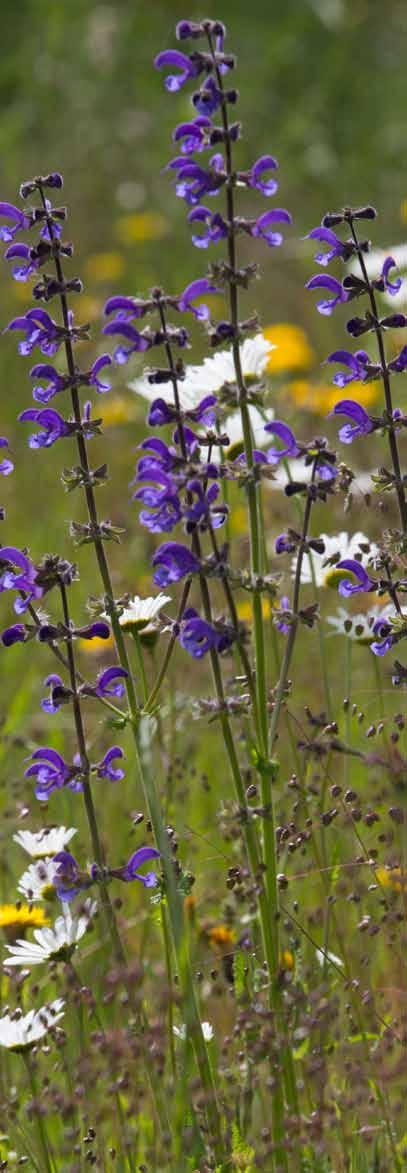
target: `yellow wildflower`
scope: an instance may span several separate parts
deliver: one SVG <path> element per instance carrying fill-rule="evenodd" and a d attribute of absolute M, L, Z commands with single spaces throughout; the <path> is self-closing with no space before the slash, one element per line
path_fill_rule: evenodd
<path fill-rule="evenodd" d="M 80 640 L 80 648 L 86 653 L 92 655 L 100 655 L 107 651 L 114 649 L 114 639 L 112 634 L 106 639 L 96 637 L 91 640 Z"/>
<path fill-rule="evenodd" d="M 250 598 L 241 600 L 237 606 L 237 612 L 239 619 L 245 622 L 250 622 L 252 619 L 252 603 Z M 267 597 L 262 597 L 262 609 L 263 619 L 266 620 L 270 618 L 272 607 L 271 600 Z"/>
<path fill-rule="evenodd" d="M 303 371 L 309 369 L 315 361 L 315 355 L 304 330 L 299 326 L 287 323 L 278 323 L 268 327 L 262 331 L 265 338 L 274 345 L 275 349 L 271 351 L 266 368 L 272 374 L 278 374 L 290 371 Z"/>
<path fill-rule="evenodd" d="M 109 396 L 103 404 L 101 410 L 103 425 L 107 427 L 112 427 L 127 423 L 135 419 L 134 404 L 123 396 Z"/>
<path fill-rule="evenodd" d="M 122 276 L 125 268 L 125 262 L 123 256 L 116 251 L 93 254 L 89 256 L 85 264 L 86 273 L 90 280 L 99 282 L 114 281 Z"/>
<path fill-rule="evenodd" d="M 403 199 L 400 206 L 400 215 L 402 223 L 407 223 L 407 199 Z"/>
<path fill-rule="evenodd" d="M 45 914 L 42 908 L 35 907 L 31 907 L 27 904 L 4 904 L 0 906 L 0 927 L 4 932 L 8 940 L 12 941 L 19 937 L 23 936 L 26 930 L 31 927 L 36 928 L 40 928 L 46 926 L 50 923 L 49 919 Z"/>
<path fill-rule="evenodd" d="M 169 228 L 169 221 L 159 212 L 147 212 L 127 214 L 120 217 L 116 223 L 116 235 L 123 244 L 132 244 L 141 243 L 144 241 L 159 240 L 168 234 Z"/>
<path fill-rule="evenodd" d="M 230 948 L 233 944 L 235 940 L 235 932 L 225 924 L 220 923 L 205 930 L 205 934 L 211 945 L 216 949 Z"/>
<path fill-rule="evenodd" d="M 294 956 L 290 950 L 282 950 L 279 957 L 280 967 L 281 970 L 290 971 L 294 970 Z"/>
<path fill-rule="evenodd" d="M 330 384 L 313 384 L 305 379 L 291 381 L 284 389 L 302 410 L 311 411 L 316 414 L 327 414 L 343 396 L 340 389 Z M 377 395 L 377 389 L 374 383 L 366 385 L 358 382 L 354 384 L 356 389 L 355 394 L 360 404 L 366 408 L 376 401 Z"/>
<path fill-rule="evenodd" d="M 382 887 L 389 888 L 397 892 L 402 892 L 407 890 L 407 873 L 399 867 L 394 867 L 390 869 L 384 867 L 380 867 L 375 870 L 375 875 L 378 882 Z"/>

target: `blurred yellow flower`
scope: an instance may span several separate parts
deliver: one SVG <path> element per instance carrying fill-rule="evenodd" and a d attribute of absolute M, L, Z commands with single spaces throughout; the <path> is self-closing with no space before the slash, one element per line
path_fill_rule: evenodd
<path fill-rule="evenodd" d="M 291 381 L 284 389 L 302 410 L 310 411 L 316 414 L 325 414 L 332 410 L 337 402 L 343 397 L 344 393 L 338 388 L 329 384 L 313 384 L 305 379 Z M 377 393 L 377 386 L 373 383 L 366 385 L 356 381 L 352 386 L 352 397 L 354 393 L 360 404 L 366 408 L 376 401 Z"/>
<path fill-rule="evenodd" d="M 96 637 L 91 640 L 80 640 L 80 649 L 91 656 L 97 655 L 95 656 L 101 655 L 106 651 L 111 651 L 115 647 L 113 635 L 111 635 L 106 639 Z"/>
<path fill-rule="evenodd" d="M 240 620 L 244 622 L 251 622 L 252 618 L 252 603 L 250 598 L 241 600 L 237 606 L 237 613 Z M 271 600 L 267 597 L 262 597 L 262 609 L 263 619 L 267 619 L 271 617 L 272 607 Z"/>
<path fill-rule="evenodd" d="M 407 199 L 403 199 L 400 206 L 400 215 L 402 223 L 407 223 Z"/>
<path fill-rule="evenodd" d="M 291 951 L 287 950 L 283 950 L 280 954 L 279 958 L 280 966 L 281 970 L 287 970 L 292 971 L 294 968 L 294 957 Z"/>
<path fill-rule="evenodd" d="M 221 923 L 213 926 L 204 930 L 207 937 L 213 948 L 221 948 L 233 945 L 236 938 L 236 935 L 234 931 L 226 925 Z"/>
<path fill-rule="evenodd" d="M 394 867 L 390 869 L 384 867 L 380 867 L 375 870 L 376 878 L 382 887 L 387 887 L 394 891 L 399 892 L 407 890 L 407 873 L 399 867 Z"/>
<path fill-rule="evenodd" d="M 266 369 L 273 374 L 278 374 L 289 371 L 303 371 L 309 369 L 315 361 L 315 355 L 304 330 L 295 324 L 285 323 L 277 323 L 262 330 L 263 336 L 277 348 L 270 353 Z"/>
<path fill-rule="evenodd" d="M 140 243 L 144 241 L 159 240 L 168 234 L 169 228 L 169 222 L 164 216 L 159 213 L 153 212 L 143 212 L 141 213 L 134 213 L 121 216 L 116 222 L 115 229 L 118 239 L 124 244 L 131 244 Z"/>
<path fill-rule="evenodd" d="M 5 904 L 0 906 L 0 928 L 4 931 L 6 936 L 11 939 L 18 935 L 23 934 L 26 929 L 32 927 L 37 928 L 46 926 L 50 923 L 49 919 L 45 914 L 42 908 L 31 907 L 27 904 Z"/>
<path fill-rule="evenodd" d="M 75 319 L 81 323 L 89 323 L 102 316 L 103 302 L 97 298 L 87 294 L 82 294 L 80 298 L 76 303 Z"/>
<path fill-rule="evenodd" d="M 87 258 L 85 265 L 86 274 L 90 280 L 98 281 L 102 282 L 107 281 L 113 281 L 117 279 L 123 274 L 125 267 L 125 262 L 123 256 L 117 251 L 108 252 L 93 254 Z"/>
<path fill-rule="evenodd" d="M 103 421 L 103 425 L 107 427 L 112 427 L 126 423 L 136 418 L 136 414 L 134 410 L 134 404 L 123 396 L 116 396 L 106 397 L 101 409 L 101 413 Z"/>
<path fill-rule="evenodd" d="M 229 521 L 230 531 L 234 536 L 247 534 L 248 524 L 247 511 L 244 506 L 238 505 L 235 509 L 231 510 Z"/>

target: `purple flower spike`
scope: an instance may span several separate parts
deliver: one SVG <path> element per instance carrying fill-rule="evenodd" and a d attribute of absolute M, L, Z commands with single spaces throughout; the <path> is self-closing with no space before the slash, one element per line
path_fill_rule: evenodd
<path fill-rule="evenodd" d="M 184 54 L 177 50 L 168 50 L 158 54 L 154 61 L 154 65 L 158 69 L 170 67 L 179 71 L 175 74 L 169 74 L 165 80 L 165 86 L 168 91 L 172 93 L 179 91 L 188 80 L 196 76 L 198 72 L 196 65 Z"/>
<path fill-rule="evenodd" d="M 72 426 L 56 411 L 50 408 L 36 409 L 32 408 L 24 410 L 18 417 L 20 422 L 32 421 L 38 423 L 41 429 L 45 429 L 41 432 L 33 433 L 29 440 L 29 444 L 30 448 L 35 449 L 51 446 L 58 440 L 72 433 Z"/>
<path fill-rule="evenodd" d="M 395 260 L 391 257 L 388 257 L 384 262 L 380 276 L 377 284 L 379 288 L 382 288 L 392 296 L 395 296 L 399 291 L 402 285 L 402 279 L 398 278 L 392 281 L 389 280 L 389 276 L 390 269 L 397 267 Z"/>
<path fill-rule="evenodd" d="M 364 381 L 367 376 L 367 369 L 370 364 L 370 359 L 368 353 L 362 350 L 356 351 L 355 354 L 344 350 L 337 350 L 328 356 L 327 363 L 338 362 L 349 368 L 349 374 L 338 372 L 333 379 L 333 383 L 337 386 L 341 388 L 354 381 Z"/>
<path fill-rule="evenodd" d="M 192 303 L 205 294 L 217 293 L 217 288 L 206 278 L 202 278 L 194 281 L 188 285 L 178 299 L 178 310 L 181 312 L 191 311 L 198 320 L 205 321 L 210 317 L 209 307 L 204 304 L 200 304 L 197 308 Z"/>
<path fill-rule="evenodd" d="M 120 698 L 124 695 L 125 689 L 122 680 L 128 677 L 128 672 L 121 667 L 109 667 L 99 674 L 96 685 L 95 693 L 98 697 L 103 698 L 113 696 Z"/>
<path fill-rule="evenodd" d="M 315 239 L 329 246 L 327 252 L 318 252 L 315 256 L 315 261 L 321 265 L 326 266 L 337 256 L 342 257 L 346 252 L 346 248 L 340 239 L 332 230 L 321 225 L 312 230 L 305 239 Z"/>
<path fill-rule="evenodd" d="M 276 435 L 283 443 L 285 447 L 281 449 L 273 447 L 267 451 L 267 459 L 269 463 L 274 464 L 278 463 L 283 457 L 295 457 L 299 455 L 300 451 L 292 431 L 283 421 L 273 421 L 265 426 L 265 431 Z"/>
<path fill-rule="evenodd" d="M 340 281 L 333 277 L 326 275 L 316 275 L 307 282 L 305 288 L 312 290 L 318 288 L 326 289 L 333 294 L 332 298 L 323 299 L 317 303 L 317 308 L 320 313 L 324 315 L 330 315 L 338 303 L 343 303 L 348 301 L 348 293 L 343 287 Z"/>
<path fill-rule="evenodd" d="M 142 847 L 132 854 L 126 865 L 120 869 L 112 869 L 111 874 L 126 882 L 130 882 L 136 879 L 140 881 L 144 886 L 148 888 L 156 886 L 157 882 L 157 877 L 155 873 L 150 871 L 143 875 L 139 873 L 139 869 L 143 864 L 149 860 L 161 858 L 158 850 L 152 847 Z"/>
<path fill-rule="evenodd" d="M 278 162 L 272 155 L 264 155 L 254 163 L 248 176 L 248 180 L 249 186 L 257 189 L 267 196 L 273 196 L 276 192 L 278 188 L 278 182 L 273 178 L 264 181 L 263 177 L 267 172 L 278 169 Z"/>
<path fill-rule="evenodd" d="M 7 224 L 0 227 L 0 239 L 6 242 L 11 241 L 19 231 L 25 230 L 29 228 L 31 223 L 30 218 L 26 216 L 22 210 L 8 203 L 0 202 L 0 219 L 4 219 L 7 221 L 11 221 L 11 225 Z"/>
<path fill-rule="evenodd" d="M 343 570 L 350 571 L 358 581 L 355 585 L 352 580 L 344 579 L 339 582 L 338 590 L 342 596 L 347 597 L 357 593 L 367 592 L 373 590 L 376 586 L 376 582 L 370 578 L 366 570 L 359 561 L 352 559 L 346 559 L 336 563 L 335 570 Z"/>
<path fill-rule="evenodd" d="M 112 746 L 106 753 L 104 757 L 98 765 L 96 769 L 97 775 L 100 779 L 106 778 L 110 781 L 114 782 L 122 780 L 124 776 L 124 771 L 120 768 L 115 768 L 112 764 L 113 761 L 117 759 L 123 759 L 124 755 L 122 749 L 118 746 Z"/>
<path fill-rule="evenodd" d="M 155 572 L 153 577 L 156 584 L 162 587 L 178 581 L 189 574 L 199 573 L 200 567 L 200 562 L 189 548 L 175 542 L 166 542 L 159 547 L 153 556 L 152 562 Z"/>
<path fill-rule="evenodd" d="M 374 430 L 375 424 L 369 415 L 362 406 L 355 401 L 349 400 L 342 400 L 336 404 L 330 415 L 343 415 L 348 418 L 351 422 L 344 425 L 339 431 L 339 438 L 342 443 L 349 444 L 359 435 L 365 435 Z"/>
<path fill-rule="evenodd" d="M 251 231 L 252 236 L 261 238 L 265 240 L 269 247 L 277 247 L 281 245 L 283 241 L 282 233 L 269 230 L 269 225 L 273 225 L 276 223 L 284 222 L 290 224 L 292 220 L 291 216 L 287 210 L 283 209 L 274 209 L 266 212 L 258 218 L 254 226 Z"/>

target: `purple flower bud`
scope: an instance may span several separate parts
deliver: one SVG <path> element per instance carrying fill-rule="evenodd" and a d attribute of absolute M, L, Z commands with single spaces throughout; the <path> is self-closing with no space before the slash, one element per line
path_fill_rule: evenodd
<path fill-rule="evenodd" d="M 1 635 L 1 641 L 5 647 L 9 647 L 19 642 L 25 642 L 28 633 L 25 625 L 21 623 L 17 623 L 4 630 Z"/>
<path fill-rule="evenodd" d="M 96 638 L 105 640 L 109 639 L 111 634 L 109 625 L 105 622 L 98 620 L 87 626 L 77 629 L 76 633 L 81 639 L 90 640 Z"/>

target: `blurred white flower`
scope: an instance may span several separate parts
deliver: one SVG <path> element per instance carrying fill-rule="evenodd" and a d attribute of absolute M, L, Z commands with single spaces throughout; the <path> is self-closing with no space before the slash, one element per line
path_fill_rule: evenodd
<path fill-rule="evenodd" d="M 125 630 L 131 630 L 135 629 L 146 632 L 155 630 L 154 625 L 155 620 L 166 603 L 171 602 L 171 598 L 160 592 L 157 596 L 144 598 L 137 596 L 129 600 L 127 607 L 123 610 L 119 618 L 120 626 Z M 101 617 L 110 622 L 109 616 L 105 614 Z"/>
<path fill-rule="evenodd" d="M 322 555 L 315 552 L 304 556 L 300 578 L 302 583 L 313 583 L 312 567 L 314 572 L 315 584 L 319 587 L 338 586 L 340 572 L 336 571 L 336 565 L 329 563 L 334 556 L 337 562 L 346 559 L 358 559 L 365 568 L 370 557 L 375 556 L 378 552 L 377 546 L 373 543 L 360 531 L 350 536 L 345 530 L 336 535 L 328 535 L 323 533 L 319 535 L 324 542 L 325 551 Z M 293 557 L 291 565 L 293 577 L 296 571 L 297 558 Z M 361 549 L 361 547 L 368 547 L 368 553 Z"/>
<path fill-rule="evenodd" d="M 335 615 L 327 617 L 327 623 L 334 628 L 333 634 L 345 635 L 353 641 L 368 644 L 375 638 L 372 630 L 374 623 L 378 620 L 387 620 L 389 616 L 395 612 L 392 603 L 382 607 L 375 605 L 366 612 L 358 613 L 351 613 L 343 607 L 339 607 Z"/>
<path fill-rule="evenodd" d="M 31 1010 L 24 1016 L 20 1010 L 4 1014 L 0 1019 L 0 1045 L 10 1050 L 23 1051 L 31 1047 L 42 1039 L 47 1033 L 63 1016 L 65 1002 L 61 999 L 57 999 L 38 1010 Z"/>
<path fill-rule="evenodd" d="M 17 891 L 22 894 L 29 903 L 37 902 L 55 897 L 55 892 L 54 881 L 57 870 L 57 866 L 52 859 L 42 859 L 30 865 L 21 877 L 18 886 Z"/>
<path fill-rule="evenodd" d="M 83 912 L 77 916 L 72 916 L 69 906 L 64 908 L 64 912 L 55 922 L 53 928 L 42 928 L 34 931 L 35 942 L 21 939 L 11 945 L 5 945 L 9 954 L 4 963 L 7 967 L 12 966 L 25 966 L 29 967 L 53 960 L 68 960 L 76 946 L 87 930 L 90 919 L 96 910 L 96 902 L 87 901 Z"/>
<path fill-rule="evenodd" d="M 394 260 L 398 269 L 398 273 L 394 270 L 391 271 L 391 281 L 395 280 L 399 276 L 404 277 L 400 290 L 395 294 L 392 295 L 386 290 L 380 295 L 387 304 L 399 308 L 407 302 L 407 244 L 398 244 L 385 249 L 376 249 L 365 255 L 364 257 L 367 273 L 370 278 L 377 278 L 381 272 L 383 264 L 387 257 L 391 256 Z"/>
<path fill-rule="evenodd" d="M 214 1033 L 212 1025 L 207 1021 L 203 1021 L 201 1025 L 203 1036 L 205 1041 L 208 1042 L 212 1040 Z M 178 1027 L 173 1025 L 173 1032 L 181 1041 L 185 1041 L 187 1037 L 187 1028 L 185 1023 Z"/>
<path fill-rule="evenodd" d="M 45 859 L 53 856 L 63 849 L 77 832 L 75 828 L 67 828 L 61 826 L 59 827 L 44 828 L 37 832 L 33 832 L 26 830 L 21 830 L 13 835 L 14 841 L 20 845 L 32 858 L 39 859 Z"/>
<path fill-rule="evenodd" d="M 226 384 L 235 384 L 235 371 L 232 349 L 219 351 L 210 357 L 206 357 L 200 365 L 187 365 L 185 378 L 179 384 L 180 402 L 183 410 L 191 410 L 197 407 L 204 395 L 218 392 Z M 240 348 L 240 354 L 243 374 L 247 382 L 254 381 L 260 378 L 266 369 L 270 354 L 275 347 L 260 332 L 252 339 L 247 339 Z M 147 376 L 143 375 L 129 383 L 129 388 L 150 402 L 159 397 L 168 402 L 173 402 L 173 391 L 171 382 L 159 386 L 149 383 Z"/>

